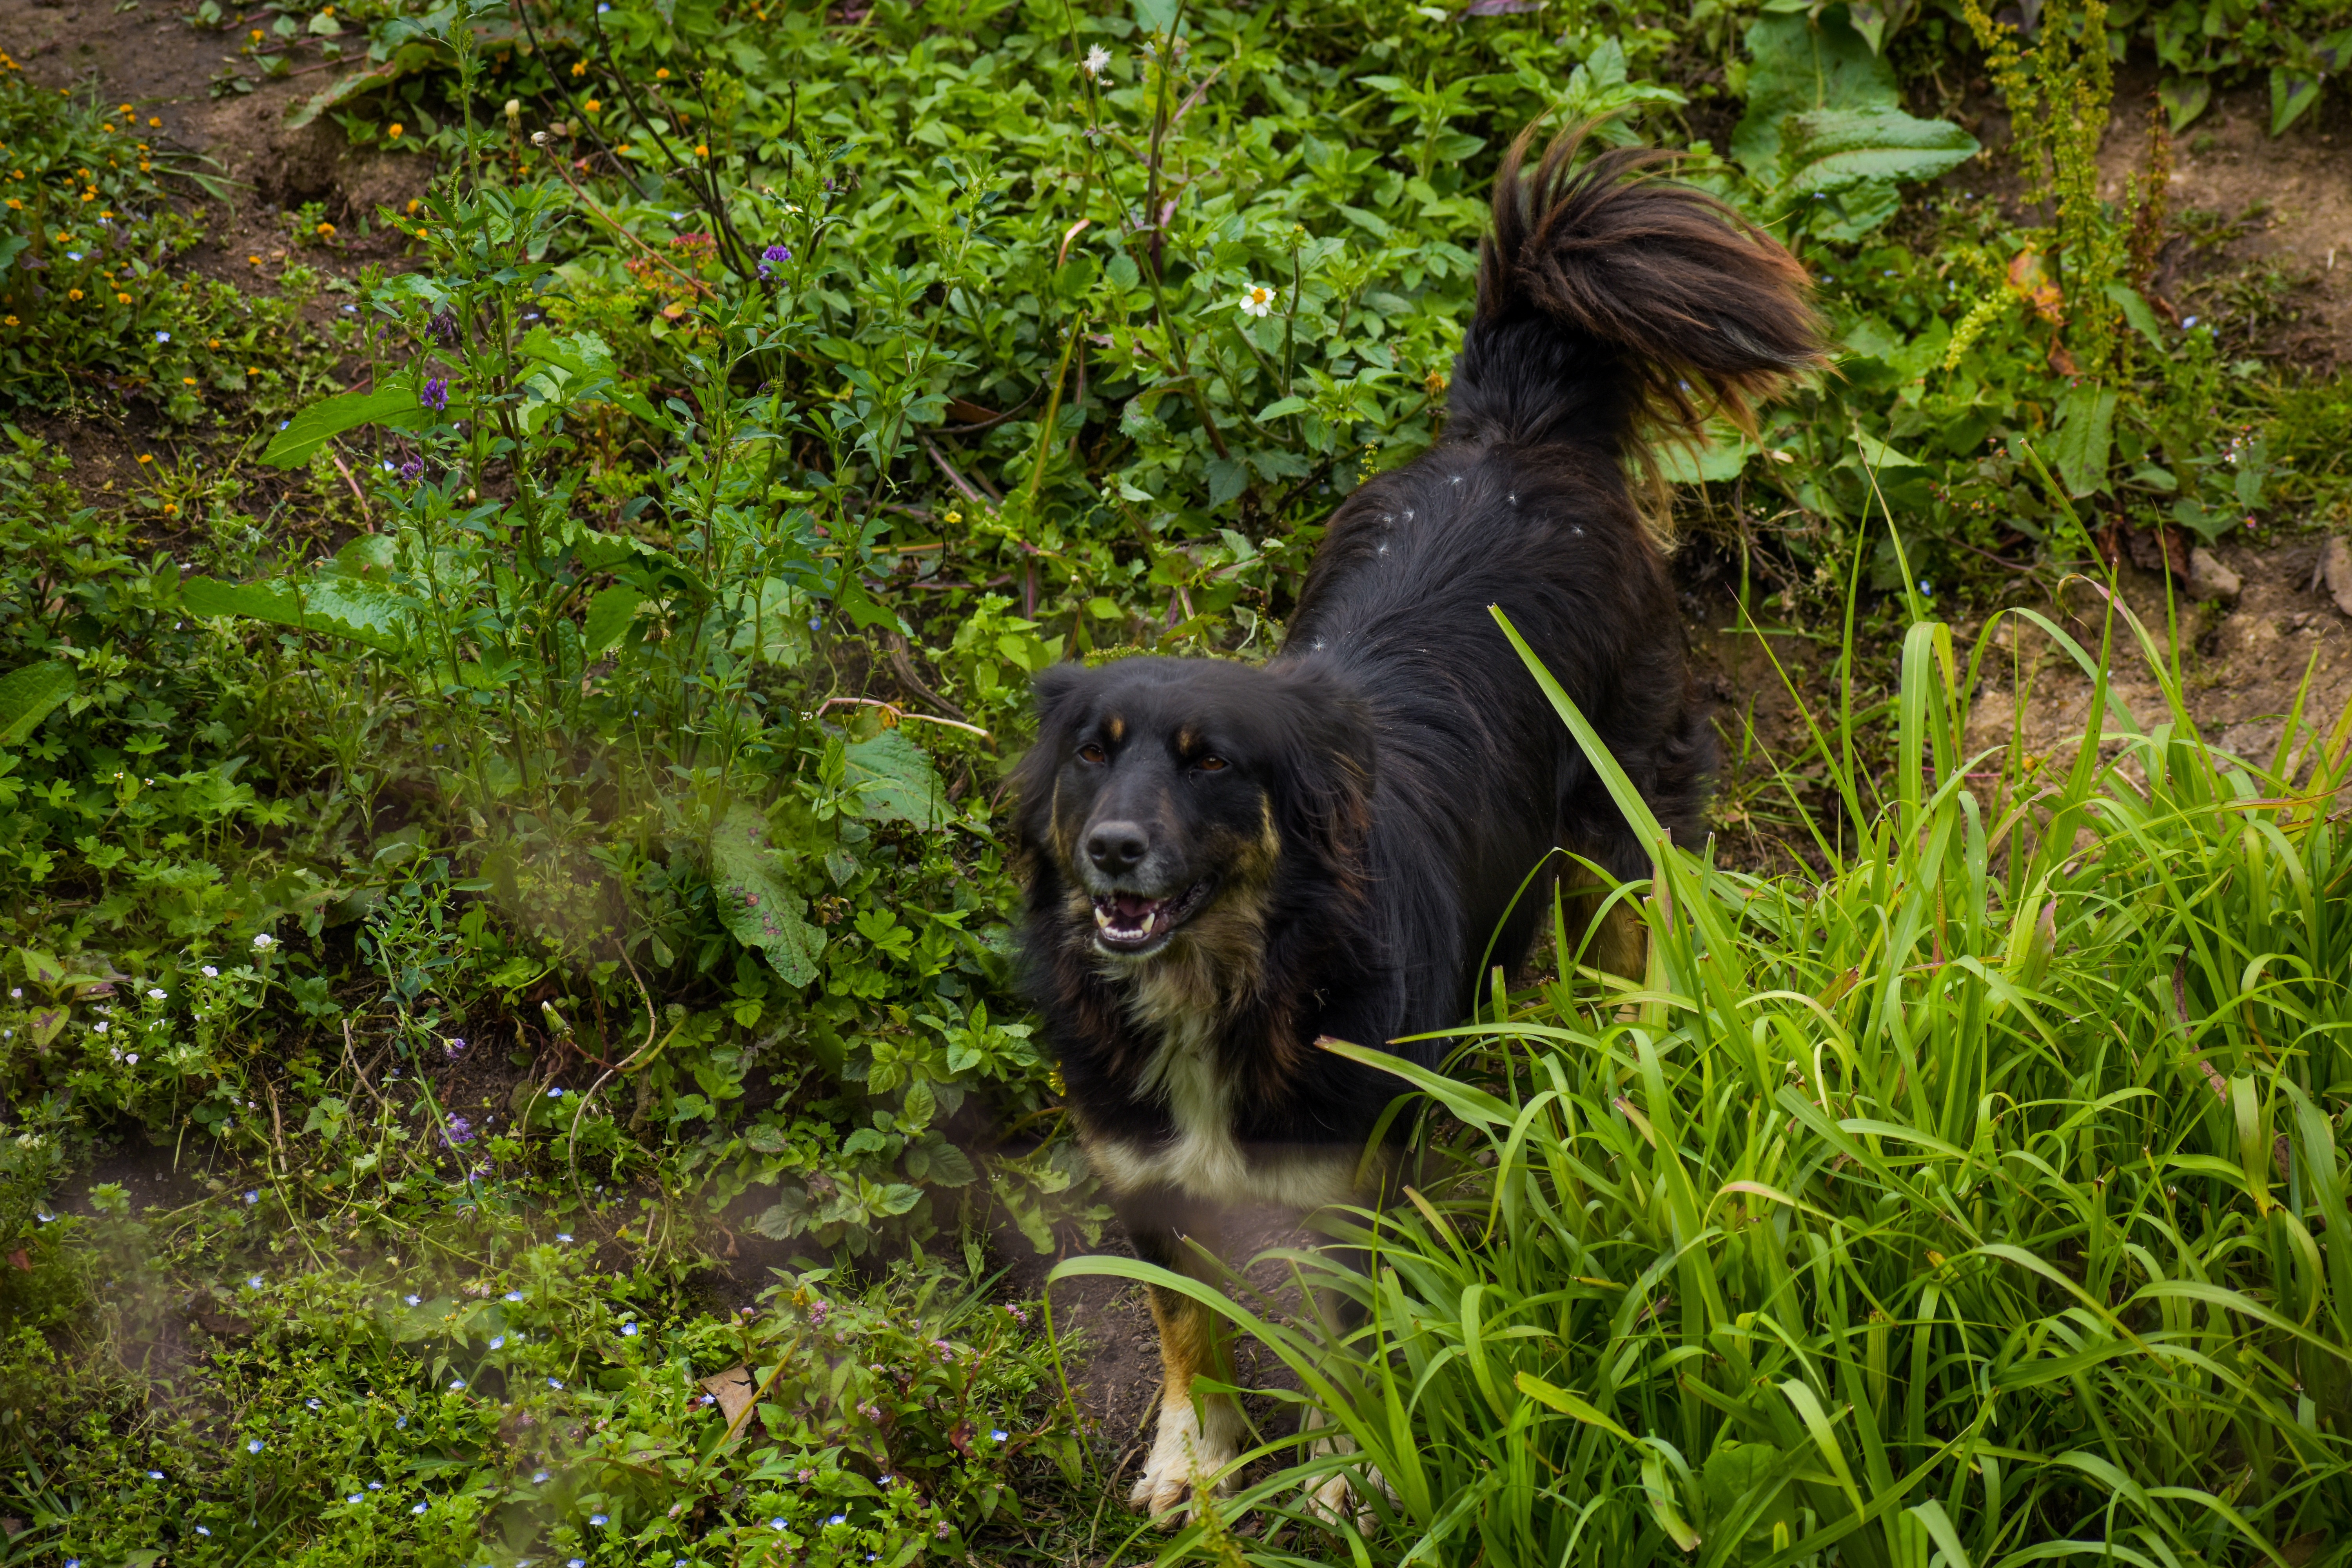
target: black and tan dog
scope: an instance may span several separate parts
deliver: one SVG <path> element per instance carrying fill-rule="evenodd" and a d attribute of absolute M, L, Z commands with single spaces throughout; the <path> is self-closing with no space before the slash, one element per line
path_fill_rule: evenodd
<path fill-rule="evenodd" d="M 1040 738 L 1018 771 L 1031 975 L 1086 1148 L 1140 1256 L 1175 1270 L 1202 1270 L 1188 1239 L 1215 1247 L 1221 1213 L 1247 1203 L 1309 1209 L 1357 1196 L 1360 1157 L 1397 1080 L 1315 1048 L 1318 1036 L 1376 1044 L 1454 1024 L 1470 1011 L 1483 953 L 1509 967 L 1523 963 L 1548 897 L 1520 895 L 1524 880 L 1559 846 L 1623 879 L 1646 874 L 1646 853 L 1488 614 L 1498 605 L 1580 705 L 1660 817 L 1681 837 L 1697 833 L 1713 744 L 1688 676 L 1669 576 L 1630 477 L 1659 437 L 1689 437 L 1717 410 L 1746 421 L 1751 402 L 1823 360 L 1801 268 L 1785 249 L 1705 194 L 1654 177 L 1664 153 L 1612 151 L 1580 163 L 1577 137 L 1557 140 L 1529 174 L 1524 135 L 1500 170 L 1473 320 L 1454 369 L 1445 437 L 1420 459 L 1364 484 L 1334 515 L 1279 653 L 1264 666 L 1145 658 L 1045 670 L 1034 684 Z M 1157 1437 L 1132 1501 L 1171 1520 L 1196 1475 L 1213 1475 L 1236 1454 L 1242 1421 L 1229 1399 L 1191 1391 L 1215 1365 L 1210 1315 L 1180 1294 L 1153 1291 L 1166 1375 Z M 1612 968 L 1638 963 L 1638 949 L 1602 956 Z M 1424 1062 L 1434 1047 L 1397 1046 Z"/>

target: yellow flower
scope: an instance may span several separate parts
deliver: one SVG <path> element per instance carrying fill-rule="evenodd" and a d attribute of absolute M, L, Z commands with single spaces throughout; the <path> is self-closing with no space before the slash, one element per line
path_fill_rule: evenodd
<path fill-rule="evenodd" d="M 94 188 L 85 191 L 80 199 L 86 203 L 95 199 L 97 193 Z"/>
<path fill-rule="evenodd" d="M 152 163 L 148 161 L 143 159 L 139 163 L 138 167 L 141 172 L 152 172 Z"/>
<path fill-rule="evenodd" d="M 196 378 L 190 376 L 186 376 L 183 378 L 183 384 L 188 386 L 194 386 L 197 384 Z"/>
<path fill-rule="evenodd" d="M 142 465 L 151 464 L 153 460 L 151 454 L 141 454 L 137 458 L 137 462 Z"/>
<path fill-rule="evenodd" d="M 119 112 L 128 116 L 135 115 L 134 106 L 127 102 L 119 106 Z"/>
<path fill-rule="evenodd" d="M 334 226 L 331 223 L 322 221 L 316 226 L 314 232 L 322 237 L 332 237 L 336 231 Z"/>
<path fill-rule="evenodd" d="M 70 289 L 68 293 L 70 300 L 79 301 L 83 298 L 83 291 L 78 289 Z"/>
<path fill-rule="evenodd" d="M 248 264 L 257 267 L 262 264 L 262 258 L 257 255 L 248 255 Z"/>
<path fill-rule="evenodd" d="M 390 139 L 397 140 L 403 135 L 404 127 L 399 122 L 392 122 L 387 129 L 387 134 Z"/>
<path fill-rule="evenodd" d="M 418 211 L 421 205 L 421 199 L 412 198 L 408 202 L 404 210 L 409 214 L 413 215 Z"/>
<path fill-rule="evenodd" d="M 601 111 L 601 103 L 598 100 L 592 98 L 585 100 L 584 107 L 585 111 L 592 114 Z"/>
<path fill-rule="evenodd" d="M 66 232 L 58 232 L 54 237 L 55 242 L 60 245 L 70 244 L 72 236 Z"/>
<path fill-rule="evenodd" d="M 667 68 L 659 68 L 656 73 L 656 79 L 660 80 L 666 80 L 669 78 L 670 72 Z"/>
<path fill-rule="evenodd" d="M 12 314 L 5 317 L 5 323 L 0 323 L 12 328 L 19 325 L 19 319 Z"/>
<path fill-rule="evenodd" d="M 415 237 L 421 239 L 429 239 L 429 229 L 421 227 L 415 231 Z"/>
<path fill-rule="evenodd" d="M 574 63 L 571 68 L 571 74 L 576 78 L 584 76 L 586 69 L 586 63 L 583 59 Z"/>
<path fill-rule="evenodd" d="M 22 210 L 23 203 L 19 198 L 8 198 L 6 205 L 11 210 Z"/>
<path fill-rule="evenodd" d="M 207 347 L 213 350 L 217 350 L 221 345 L 221 341 L 215 337 L 208 340 Z"/>
<path fill-rule="evenodd" d="M 265 37 L 262 30 L 257 27 L 250 30 L 249 36 L 251 40 L 257 43 Z"/>
<path fill-rule="evenodd" d="M 162 123 L 160 117 L 149 117 L 148 124 L 152 128 L 160 128 Z"/>
<path fill-rule="evenodd" d="M 118 292 L 115 297 L 118 303 L 124 305 L 129 305 L 132 303 L 132 297 L 126 292 Z"/>
<path fill-rule="evenodd" d="M 169 517 L 176 516 L 180 510 L 175 502 L 168 502 L 162 508 L 163 515 Z"/>
<path fill-rule="evenodd" d="M 709 149 L 707 144 L 698 144 L 695 149 L 695 153 L 698 157 L 709 157 Z"/>
<path fill-rule="evenodd" d="M 246 374 L 249 376 L 257 376 L 261 374 L 260 367 L 248 367 Z"/>

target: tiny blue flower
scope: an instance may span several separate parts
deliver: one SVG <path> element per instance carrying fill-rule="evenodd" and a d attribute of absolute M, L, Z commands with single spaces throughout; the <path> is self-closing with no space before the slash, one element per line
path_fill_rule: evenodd
<path fill-rule="evenodd" d="M 566 1568 L 585 1568 L 584 1559 L 575 1558 L 567 1560 Z M 607 7 L 600 5 L 600 11 Z"/>
<path fill-rule="evenodd" d="M 1007 1440 L 1008 1435 L 1004 1429 L 992 1429 L 991 1436 L 992 1440 L 1000 1443 Z"/>
<path fill-rule="evenodd" d="M 634 1337 L 639 1332 L 638 1324 L 632 1322 L 624 1325 L 621 1331 L 625 1337 Z"/>
<path fill-rule="evenodd" d="M 589 1524 L 593 1527 L 604 1527 L 608 1521 L 608 1516 L 601 1512 L 590 1515 Z"/>
<path fill-rule="evenodd" d="M 558 1233 L 556 1239 L 562 1244 L 572 1244 L 573 1240 L 573 1235 L 568 1233 Z"/>
<path fill-rule="evenodd" d="M 547 1382 L 551 1389 L 561 1391 L 563 1387 L 562 1381 L 553 1377 L 548 1377 Z"/>
<path fill-rule="evenodd" d="M 366 1489 L 370 1491 L 379 1491 L 384 1489 L 384 1483 L 380 1480 L 373 1480 L 366 1484 Z"/>
<path fill-rule="evenodd" d="M 417 1294 L 412 1293 L 402 1298 L 407 1306 L 414 1307 L 421 1303 L 421 1297 Z"/>
<path fill-rule="evenodd" d="M 769 1521 L 771 1528 L 779 1531 L 784 1531 L 788 1529 L 787 1521 L 782 1518 L 775 1518 Z"/>
<path fill-rule="evenodd" d="M 69 251 L 66 253 L 69 259 L 78 260 L 82 259 L 82 253 L 79 252 Z"/>
<path fill-rule="evenodd" d="M 154 335 L 154 341 L 160 344 L 171 342 L 171 334 L 164 331 L 157 331 Z"/>
<path fill-rule="evenodd" d="M 249 1454 L 258 1454 L 264 1451 L 265 1442 L 257 1437 L 249 1441 L 247 1447 Z"/>
<path fill-rule="evenodd" d="M 199 1525 L 195 1527 L 197 1534 L 208 1538 L 213 1534 L 207 1527 Z"/>
<path fill-rule="evenodd" d="M 281 421 L 278 430 L 282 431 L 289 427 L 290 420 L 287 421 Z"/>
<path fill-rule="evenodd" d="M 247 1205 L 250 1206 L 257 1205 L 259 1198 L 257 1190 L 248 1190 L 244 1196 L 244 1200 Z"/>
<path fill-rule="evenodd" d="M 2193 328 L 2197 324 L 2198 317 L 2192 315 L 2183 318 L 2182 324 L 2184 328 Z"/>
<path fill-rule="evenodd" d="M 247 1283 L 250 1289 L 260 1289 L 264 1283 L 263 1276 L 256 1275 L 249 1278 Z"/>
<path fill-rule="evenodd" d="M 453 1379 L 449 1386 L 449 1391 L 455 1392 L 463 1390 L 466 1386 L 463 1379 Z"/>
<path fill-rule="evenodd" d="M 499 1335 L 492 1338 L 488 1342 L 488 1348 L 495 1351 L 503 1348 L 505 1342 L 505 1336 Z"/>
<path fill-rule="evenodd" d="M 154 1469 L 151 1469 L 146 1472 L 148 1479 L 160 1481 L 165 1479 L 163 1471 Z"/>
<path fill-rule="evenodd" d="M 548 1480 L 550 1473 L 542 1469 L 534 1472 L 532 1479 L 533 1484 L 542 1484 Z"/>
<path fill-rule="evenodd" d="M 561 1099 L 565 1091 L 560 1087 L 551 1086 L 546 1092 L 549 1098 Z"/>
<path fill-rule="evenodd" d="M 348 1495 L 346 1500 L 348 1504 L 358 1504 L 364 1500 L 365 1495 L 362 1491 Z"/>
<path fill-rule="evenodd" d="M 395 1420 L 395 1429 L 404 1429 L 407 1424 L 407 1420 L 404 1415 Z"/>
<path fill-rule="evenodd" d="M 356 313 L 358 307 L 352 304 L 345 304 L 341 308 L 344 312 L 351 313 Z"/>
<path fill-rule="evenodd" d="M 510 1290 L 505 1294 L 503 1299 L 509 1302 L 520 1302 L 524 1299 L 521 1292 L 518 1290 Z"/>
<path fill-rule="evenodd" d="M 321 1402 L 315 1396 L 305 1401 L 307 1408 L 315 1411 L 321 1408 Z"/>
<path fill-rule="evenodd" d="M 424 1502 L 419 1502 L 411 1509 L 412 1515 L 422 1515 L 427 1511 L 428 1505 Z"/>

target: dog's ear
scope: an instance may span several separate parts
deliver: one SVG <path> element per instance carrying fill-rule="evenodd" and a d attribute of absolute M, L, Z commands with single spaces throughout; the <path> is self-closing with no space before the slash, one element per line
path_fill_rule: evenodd
<path fill-rule="evenodd" d="M 1016 796 L 1015 826 L 1017 837 L 1026 847 L 1041 844 L 1050 806 L 1053 778 L 1068 731 L 1083 710 L 1085 694 L 1096 674 L 1082 664 L 1073 661 L 1054 664 L 1034 675 L 1032 685 L 1033 704 L 1037 717 L 1037 737 L 1010 773 Z"/>
<path fill-rule="evenodd" d="M 1343 684 L 1319 672 L 1278 668 L 1268 671 L 1276 695 L 1274 717 L 1286 739 L 1282 787 L 1275 791 L 1277 827 L 1286 843 L 1303 841 L 1339 869 L 1360 867 L 1362 844 L 1368 832 L 1376 760 L 1375 729 L 1361 700 Z"/>

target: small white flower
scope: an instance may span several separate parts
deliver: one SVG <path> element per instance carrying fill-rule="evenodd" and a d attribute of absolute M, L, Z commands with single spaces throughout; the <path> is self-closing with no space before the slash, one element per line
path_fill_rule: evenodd
<path fill-rule="evenodd" d="M 101 1036 L 107 1035 L 110 1026 L 109 1023 L 102 1021 L 94 1025 L 95 1032 Z"/>
<path fill-rule="evenodd" d="M 1237 302 L 1237 308 L 1246 315 L 1255 318 L 1264 318 L 1269 315 L 1276 296 L 1274 289 L 1266 285 L 1253 283 L 1246 286 L 1241 298 Z"/>
<path fill-rule="evenodd" d="M 404 1298 L 405 1304 L 412 1307 L 418 1305 L 422 1300 L 419 1295 L 412 1293 Z"/>
<path fill-rule="evenodd" d="M 150 988 L 147 994 L 149 999 L 161 1001 L 166 998 L 167 994 L 162 988 Z"/>
<path fill-rule="evenodd" d="M 128 1065 L 136 1066 L 140 1059 L 139 1053 L 134 1052 L 127 1055 L 125 1060 Z"/>
<path fill-rule="evenodd" d="M 268 932 L 257 933 L 253 939 L 252 945 L 256 950 L 266 952 L 276 944 L 275 940 Z"/>
<path fill-rule="evenodd" d="M 217 978 L 219 972 L 215 966 L 208 964 L 202 967 L 200 973 L 207 978 Z"/>
<path fill-rule="evenodd" d="M 1082 67 L 1090 78 L 1099 79 L 1103 71 L 1109 64 L 1112 58 L 1108 50 L 1098 43 L 1090 48 L 1082 62 Z"/>

